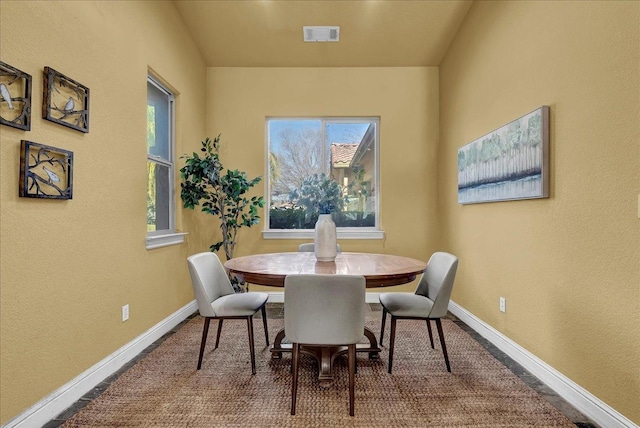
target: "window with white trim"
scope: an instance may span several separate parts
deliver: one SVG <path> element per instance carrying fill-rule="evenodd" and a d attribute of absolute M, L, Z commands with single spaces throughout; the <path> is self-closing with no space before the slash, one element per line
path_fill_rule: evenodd
<path fill-rule="evenodd" d="M 300 232 L 312 232 L 319 214 L 330 212 L 337 227 L 338 237 L 382 238 L 379 223 L 379 199 L 378 158 L 379 118 L 358 117 L 354 118 L 267 118 L 267 199 L 268 204 L 265 237 L 286 238 L 312 236 Z"/>
<path fill-rule="evenodd" d="M 173 151 L 174 143 L 173 129 L 174 125 L 174 94 L 149 75 L 147 83 L 147 234 L 148 238 L 171 234 L 175 232 L 174 214 L 174 155 Z"/>

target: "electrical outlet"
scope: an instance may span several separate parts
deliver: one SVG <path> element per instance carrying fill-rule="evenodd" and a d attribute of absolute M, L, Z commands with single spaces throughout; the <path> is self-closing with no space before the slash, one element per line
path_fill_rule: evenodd
<path fill-rule="evenodd" d="M 499 302 L 499 307 L 501 312 L 506 312 L 506 300 L 504 297 L 500 297 Z"/>
<path fill-rule="evenodd" d="M 129 304 L 122 306 L 122 322 L 124 322 L 128 320 L 129 318 Z"/>

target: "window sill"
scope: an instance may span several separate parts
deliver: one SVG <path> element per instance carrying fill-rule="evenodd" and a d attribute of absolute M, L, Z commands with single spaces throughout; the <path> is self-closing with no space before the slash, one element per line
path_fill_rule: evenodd
<path fill-rule="evenodd" d="M 314 230 L 267 230 L 262 232 L 263 239 L 314 239 Z M 338 229 L 337 232 L 337 239 L 384 239 L 384 231 L 380 230 L 376 230 Z"/>
<path fill-rule="evenodd" d="M 176 232 L 162 235 L 148 236 L 146 238 L 146 249 L 149 250 L 174 245 L 181 244 L 184 242 L 184 238 L 187 233 L 185 232 Z"/>

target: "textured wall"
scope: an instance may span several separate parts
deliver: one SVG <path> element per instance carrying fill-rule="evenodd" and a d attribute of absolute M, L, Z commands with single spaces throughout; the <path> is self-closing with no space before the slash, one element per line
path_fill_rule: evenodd
<path fill-rule="evenodd" d="M 438 132 L 438 70 L 434 68 L 411 68 L 208 68 L 208 89 L 207 132 L 212 136 L 222 133 L 224 162 L 245 170 L 252 176 L 266 174 L 265 118 L 269 116 L 380 116 L 380 152 L 381 226 L 385 233 L 385 240 L 341 240 L 342 250 L 398 254 L 426 260 L 438 245 L 438 232 L 436 214 L 436 147 Z M 261 232 L 264 225 L 259 225 L 242 233 L 238 246 L 237 256 L 253 253 L 280 251 L 296 251 L 301 240 L 262 240 Z M 403 288 L 409 290 L 416 288 L 413 284 Z"/>
<path fill-rule="evenodd" d="M 640 423 L 640 224 L 637 199 L 640 188 L 640 40 L 640 2 L 612 2 L 476 2 L 471 9 L 441 67 L 441 134 L 439 187 L 444 246 L 460 256 L 460 265 L 452 299 L 635 422 Z M 551 198 L 461 206 L 457 204 L 457 148 L 542 105 L 551 106 Z M 498 312 L 499 295 L 507 298 L 507 313 Z"/>
<path fill-rule="evenodd" d="M 1 179 L 0 310 L 1 355 L 0 359 L 1 423 L 8 421 L 192 300 L 193 296 L 184 260 L 189 250 L 188 244 L 149 251 L 145 250 L 146 222 L 146 78 L 149 66 L 177 90 L 177 137 L 179 154 L 196 146 L 204 132 L 205 85 L 206 69 L 171 2 L 76 2 L 4 1 L 0 3 L 0 51 L 2 61 L 33 75 L 32 128 L 30 132 L 0 126 Z M 59 201 L 18 198 L 19 147 L 21 138 L 73 151 L 75 156 L 73 200 Z M 42 119 L 40 108 L 42 100 L 42 69 L 47 65 L 90 88 L 90 133 L 84 134 Z M 130 321 L 121 323 L 121 305 L 130 304 Z"/>

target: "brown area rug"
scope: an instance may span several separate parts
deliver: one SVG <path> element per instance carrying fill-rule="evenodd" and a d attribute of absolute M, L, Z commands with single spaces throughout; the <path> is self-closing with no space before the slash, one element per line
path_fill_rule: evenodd
<path fill-rule="evenodd" d="M 301 360 L 297 410 L 295 417 L 290 415 L 291 375 L 289 371 L 291 354 L 285 354 L 282 360 L 272 360 L 270 351 L 264 346 L 264 336 L 259 315 L 255 320 L 257 375 L 251 376 L 245 321 L 226 320 L 219 348 L 214 351 L 216 325 L 212 325 L 201 371 L 196 370 L 203 320 L 200 316 L 192 319 L 145 358 L 119 377 L 107 390 L 66 422 L 63 427 L 333 427 L 442 427 L 459 426 L 492 427 L 572 427 L 572 423 L 494 358 L 472 338 L 450 320 L 442 320 L 453 373 L 447 373 L 439 343 L 434 351 L 430 346 L 424 321 L 399 321 L 393 374 L 386 373 L 388 353 L 384 347 L 379 360 L 369 360 L 365 354 L 358 354 L 358 371 L 356 378 L 355 417 L 348 416 L 348 376 L 346 356 L 338 359 L 335 369 L 337 379 L 331 387 L 323 388 L 318 384 L 316 362 L 306 355 Z M 283 319 L 269 319 L 271 341 L 283 324 Z M 368 320 L 367 325 L 378 335 L 380 322 Z M 384 342 L 388 345 L 388 331 Z"/>

